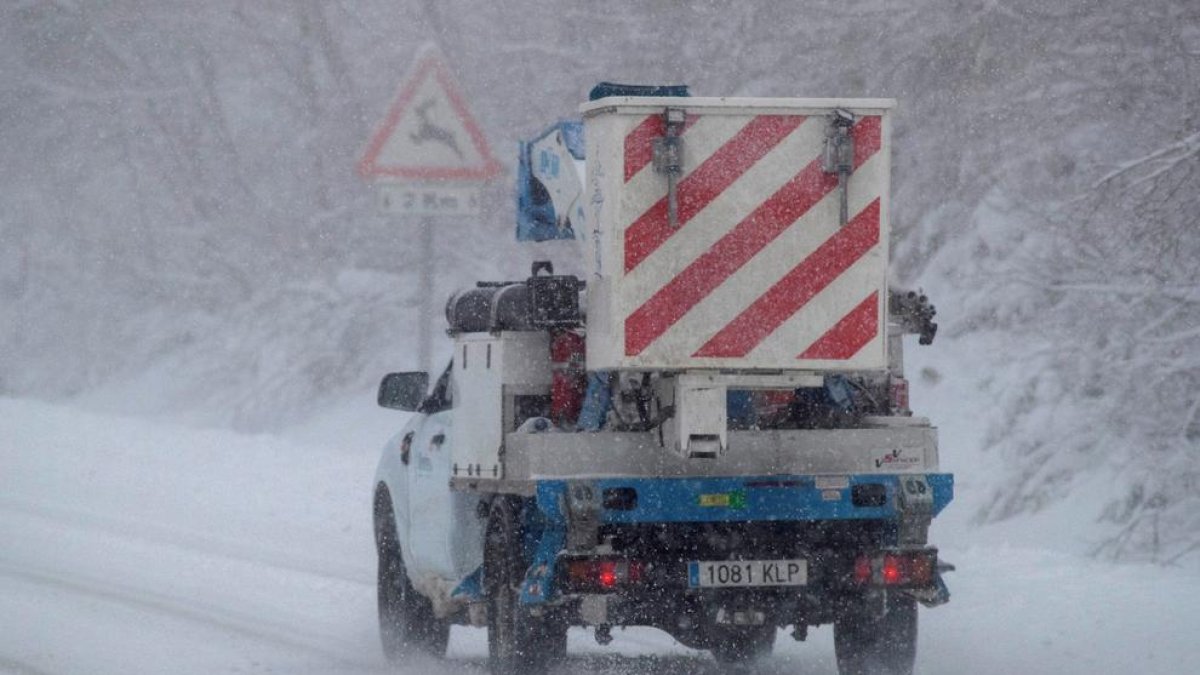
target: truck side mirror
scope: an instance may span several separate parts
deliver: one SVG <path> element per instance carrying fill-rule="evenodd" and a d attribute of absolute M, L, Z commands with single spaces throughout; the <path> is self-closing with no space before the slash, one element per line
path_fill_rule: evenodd
<path fill-rule="evenodd" d="M 425 396 L 428 387 L 429 377 L 428 372 L 402 372 L 387 374 L 381 382 L 378 394 L 378 404 L 382 407 L 412 412 L 417 411 Z"/>

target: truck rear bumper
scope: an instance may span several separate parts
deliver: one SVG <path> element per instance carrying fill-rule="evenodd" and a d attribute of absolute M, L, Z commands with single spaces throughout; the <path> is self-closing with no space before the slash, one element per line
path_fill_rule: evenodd
<path fill-rule="evenodd" d="M 929 474 L 868 474 L 833 476 L 792 475 L 749 477 L 631 478 L 605 478 L 537 481 L 536 492 L 539 537 L 522 591 L 523 604 L 538 605 L 557 599 L 558 564 L 562 555 L 598 555 L 620 553 L 621 539 L 636 541 L 688 532 L 695 542 L 712 535 L 703 529 L 718 526 L 726 536 L 739 537 L 744 532 L 760 547 L 784 557 L 797 550 L 805 555 L 853 555 L 860 549 L 901 544 L 904 524 L 912 520 L 927 523 L 953 499 L 953 475 L 933 473 Z M 840 544 L 821 539 L 831 532 L 845 540 Z M 668 555 L 677 557 L 695 549 L 687 545 Z M 737 556 L 751 551 L 738 550 Z"/>
<path fill-rule="evenodd" d="M 930 607 L 947 602 L 950 595 L 941 577 L 942 565 L 930 566 L 919 580 L 908 578 L 861 579 L 855 562 L 872 556 L 831 554 L 827 551 L 808 551 L 800 554 L 810 567 L 811 577 L 799 585 L 705 588 L 685 579 L 687 563 L 660 558 L 654 563 L 646 563 L 640 577 L 628 583 L 616 582 L 607 592 L 586 580 L 581 588 L 571 573 L 558 577 L 564 583 L 557 599 L 546 608 L 571 625 L 608 626 L 651 626 L 667 631 L 685 644 L 699 648 L 711 647 L 705 642 L 724 631 L 750 629 L 759 626 L 797 626 L 803 635 L 803 627 L 833 623 L 847 616 L 882 611 L 888 595 L 906 595 Z M 875 554 L 882 557 L 936 558 L 936 549 L 893 549 Z M 566 559 L 563 566 L 570 567 L 573 561 Z"/>
<path fill-rule="evenodd" d="M 601 523 L 724 522 L 836 520 L 843 519 L 895 519 L 901 515 L 904 492 L 928 498 L 931 516 L 936 516 L 953 498 L 953 475 L 945 473 L 922 474 L 858 474 L 835 476 L 794 475 L 790 476 L 671 478 L 608 478 L 538 481 L 536 491 L 538 507 L 551 523 L 566 526 L 575 507 L 592 508 Z"/>

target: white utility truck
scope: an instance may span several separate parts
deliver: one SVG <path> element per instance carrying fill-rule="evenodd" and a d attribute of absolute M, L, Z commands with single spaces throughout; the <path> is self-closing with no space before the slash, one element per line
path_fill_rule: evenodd
<path fill-rule="evenodd" d="M 901 336 L 916 333 L 924 345 L 934 339 L 933 309 L 922 296 L 888 289 L 891 99 L 691 98 L 683 87 L 635 87 L 601 84 L 580 110 L 583 122 L 560 122 L 520 149 L 518 237 L 580 239 L 583 276 L 557 275 L 543 262 L 522 282 L 483 282 L 450 298 L 446 311 L 454 358 L 431 386 L 429 373 L 392 373 L 380 385 L 379 404 L 416 413 L 384 450 L 376 479 L 374 515 L 379 564 L 379 615 L 385 653 L 395 660 L 413 649 L 443 653 L 451 623 L 487 626 L 491 667 L 498 673 L 534 673 L 564 654 L 568 627 L 589 626 L 603 645 L 614 627 L 651 625 L 723 662 L 745 662 L 769 653 L 782 626 L 803 641 L 809 626 L 833 624 L 838 668 L 843 673 L 909 673 L 915 658 L 918 602 L 931 607 L 949 599 L 936 550 L 926 541 L 931 520 L 952 500 L 953 477 L 938 470 L 937 429 L 908 410 Z"/>

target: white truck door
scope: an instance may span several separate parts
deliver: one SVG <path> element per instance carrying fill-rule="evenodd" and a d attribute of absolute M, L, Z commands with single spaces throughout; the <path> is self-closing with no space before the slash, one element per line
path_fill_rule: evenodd
<path fill-rule="evenodd" d="M 376 482 L 386 484 L 390 496 L 397 537 L 406 560 L 410 557 L 409 516 L 409 466 L 412 460 L 412 447 L 426 416 L 419 414 L 413 414 L 401 430 L 385 443 L 376 472 Z"/>
<path fill-rule="evenodd" d="M 408 520 L 411 557 L 409 561 L 410 575 L 417 577 L 436 576 L 450 581 L 453 575 L 452 564 L 448 558 L 449 538 L 454 525 L 449 483 L 450 471 L 450 447 L 454 434 L 454 414 L 451 389 L 447 374 L 443 375 L 430 398 L 437 400 L 440 396 L 442 409 L 427 416 L 414 438 L 411 460 L 408 469 Z"/>

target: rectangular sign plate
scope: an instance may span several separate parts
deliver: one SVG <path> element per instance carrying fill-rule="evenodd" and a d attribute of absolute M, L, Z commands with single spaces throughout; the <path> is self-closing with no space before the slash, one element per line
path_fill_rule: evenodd
<path fill-rule="evenodd" d="M 719 561 L 690 561 L 689 566 L 689 586 L 695 588 L 748 587 L 765 586 L 799 586 L 807 584 L 807 561 L 802 559 L 790 560 L 765 560 L 751 561 L 741 560 Z"/>
<path fill-rule="evenodd" d="M 378 189 L 379 209 L 383 214 L 422 216 L 474 216 L 480 214 L 480 191 L 477 187 L 450 185 L 423 185 L 381 184 Z"/>

